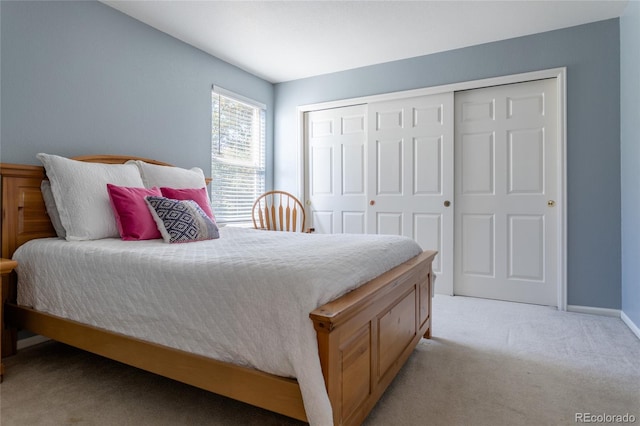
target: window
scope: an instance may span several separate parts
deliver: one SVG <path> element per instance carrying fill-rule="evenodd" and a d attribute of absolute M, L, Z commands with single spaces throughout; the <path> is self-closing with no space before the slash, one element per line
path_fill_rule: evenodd
<path fill-rule="evenodd" d="M 265 191 L 265 106 L 215 86 L 212 91 L 212 169 L 211 196 L 217 222 L 251 221 L 251 209 L 256 198 Z"/>

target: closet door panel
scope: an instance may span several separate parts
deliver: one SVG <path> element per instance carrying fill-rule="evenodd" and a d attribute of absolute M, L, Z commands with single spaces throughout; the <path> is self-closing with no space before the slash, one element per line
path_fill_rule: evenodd
<path fill-rule="evenodd" d="M 439 250 L 434 262 L 434 271 L 438 277 L 436 284 L 436 292 L 448 294 L 453 293 L 453 182 L 453 135 L 454 131 L 453 92 L 369 104 L 368 112 L 367 197 L 367 232 L 402 235 L 412 238 L 420 244 L 422 248 Z"/>
<path fill-rule="evenodd" d="M 557 269 L 559 216 L 556 204 L 558 181 L 558 124 L 556 79 L 547 79 L 464 91 L 455 94 L 456 121 L 455 128 L 456 151 L 455 176 L 456 185 L 455 236 L 455 294 L 553 306 L 557 304 L 558 296 Z"/>
<path fill-rule="evenodd" d="M 366 229 L 366 143 L 366 106 L 359 105 L 311 112 L 305 114 L 306 159 L 305 182 L 307 216 L 310 220 L 308 226 L 315 228 L 316 233 L 364 233 Z"/>

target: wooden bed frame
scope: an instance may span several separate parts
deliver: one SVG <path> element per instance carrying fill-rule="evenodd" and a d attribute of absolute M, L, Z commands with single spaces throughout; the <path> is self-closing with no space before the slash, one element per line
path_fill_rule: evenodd
<path fill-rule="evenodd" d="M 429 338 L 431 334 L 431 300 L 434 278 L 431 266 L 436 251 L 426 251 L 336 300 L 322 306 L 310 313 L 317 335 L 319 353 L 325 382 L 332 407 L 335 425 L 357 425 L 362 423 L 409 356 L 422 336 Z M 307 421 L 298 381 L 226 363 L 100 329 L 17 305 L 16 300 L 16 272 L 2 280 L 2 293 L 6 324 L 2 324 L 2 342 L 3 356 L 16 353 L 17 329 L 22 329 L 173 379 L 303 421 Z M 20 245 L 31 239 L 56 236 L 41 198 L 40 183 L 46 177 L 42 166 L 0 163 L 2 193 L 1 258 L 10 258 Z M 161 165 L 169 164 L 144 158 L 102 155 L 74 158 L 83 161 L 117 164 L 133 158 Z"/>

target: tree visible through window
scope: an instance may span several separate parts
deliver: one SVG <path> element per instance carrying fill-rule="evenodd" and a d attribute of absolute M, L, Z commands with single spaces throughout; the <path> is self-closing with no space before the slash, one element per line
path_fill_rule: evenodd
<path fill-rule="evenodd" d="M 251 209 L 256 198 L 265 191 L 265 108 L 258 104 L 215 87 L 212 91 L 212 172 L 211 195 L 216 220 L 221 222 L 251 221 Z"/>

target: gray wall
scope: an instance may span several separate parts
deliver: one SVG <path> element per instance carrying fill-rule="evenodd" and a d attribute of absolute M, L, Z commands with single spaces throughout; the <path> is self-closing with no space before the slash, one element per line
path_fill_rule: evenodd
<path fill-rule="evenodd" d="M 638 1 L 630 1 L 624 15 L 620 18 L 621 60 L 621 163 L 622 221 L 622 311 L 640 329 L 640 7 Z"/>
<path fill-rule="evenodd" d="M 613 19 L 581 26 L 461 49 L 311 78 L 277 84 L 275 91 L 276 106 L 275 139 L 275 186 L 292 190 L 296 188 L 295 165 L 299 155 L 296 107 L 300 105 L 405 90 L 558 67 L 567 67 L 568 235 L 568 304 L 617 309 L 621 308 L 620 163 L 620 78 L 619 19 Z"/>
<path fill-rule="evenodd" d="M 1 125 L 0 138 L 2 162 L 38 164 L 35 153 L 44 152 L 68 156 L 104 153 L 137 155 L 166 161 L 182 167 L 199 166 L 210 176 L 211 110 L 211 85 L 215 84 L 266 104 L 268 112 L 267 118 L 268 170 L 272 161 L 273 121 L 273 85 L 135 20 L 99 2 L 1 2 Z"/>

